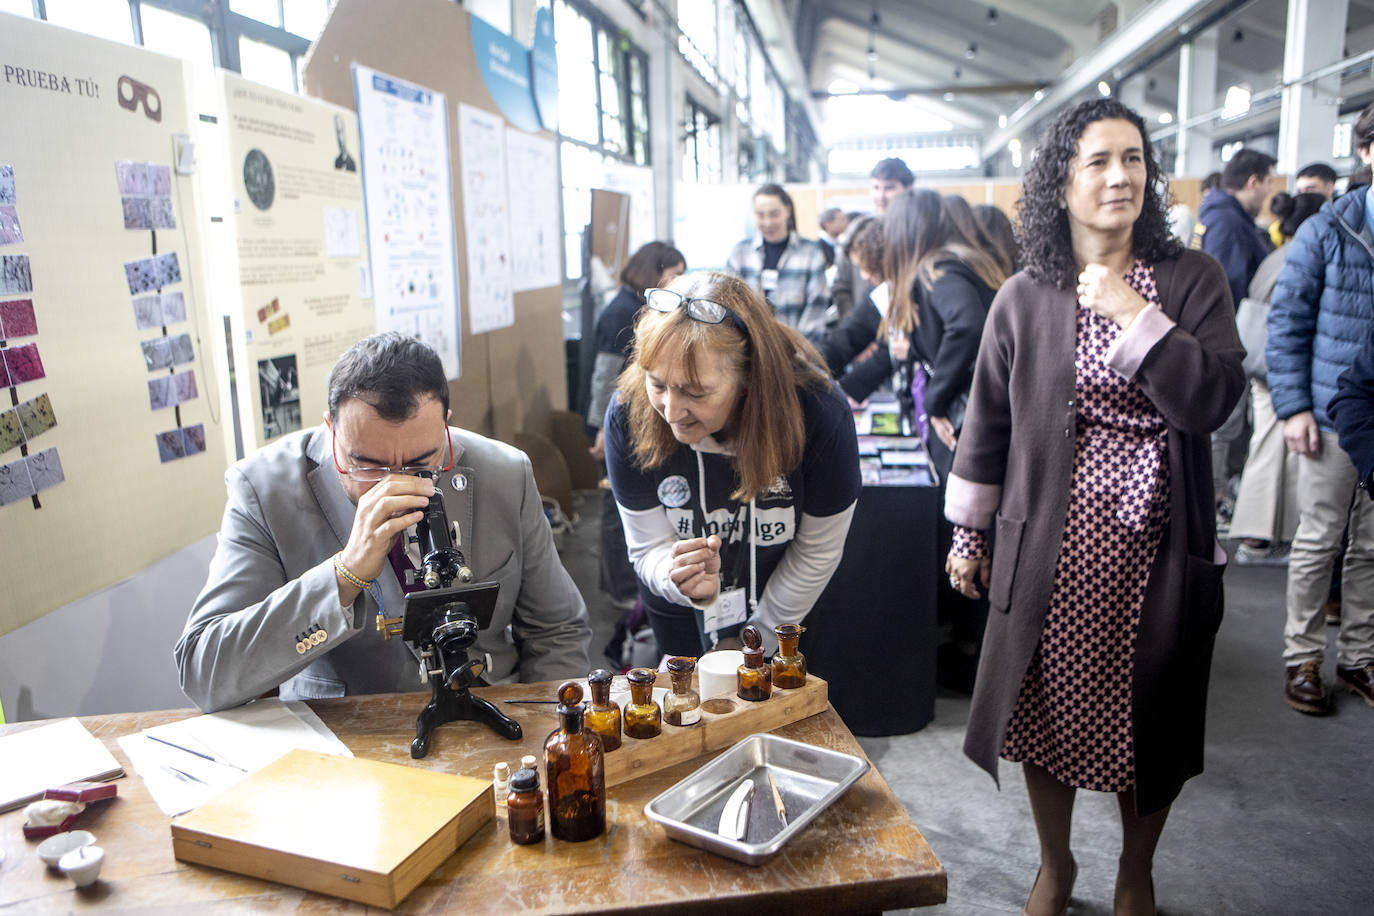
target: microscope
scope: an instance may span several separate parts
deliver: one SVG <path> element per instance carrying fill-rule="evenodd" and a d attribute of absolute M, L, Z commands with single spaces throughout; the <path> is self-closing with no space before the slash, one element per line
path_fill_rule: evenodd
<path fill-rule="evenodd" d="M 387 641 L 398 634 L 418 653 L 422 681 L 429 681 L 433 697 L 416 719 L 416 735 L 409 748 L 413 759 L 426 757 L 433 730 L 444 723 L 465 720 L 484 723 L 509 740 L 520 740 L 523 728 L 489 701 L 472 695 L 468 687 L 486 685 L 480 680 L 487 663 L 467 657 L 467 649 L 476 641 L 479 631 L 490 626 L 500 586 L 497 582 L 472 583 L 473 574 L 454 541 L 441 494 L 437 490 L 430 498 L 412 541 L 421 545 L 422 567 L 409 573 L 410 581 L 420 580 L 426 588 L 407 594 L 402 618 L 378 618 L 377 627 Z M 419 476 L 437 481 L 438 473 L 421 472 Z"/>

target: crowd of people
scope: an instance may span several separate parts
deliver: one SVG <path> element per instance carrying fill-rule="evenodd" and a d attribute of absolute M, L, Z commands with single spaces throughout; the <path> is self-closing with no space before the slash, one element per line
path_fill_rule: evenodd
<path fill-rule="evenodd" d="M 802 237 L 787 189 L 765 184 L 751 198 L 757 233 L 732 248 L 724 271 L 689 272 L 683 251 L 656 241 L 630 257 L 614 299 L 600 312 L 588 423 L 611 490 L 603 520 L 603 589 L 644 615 L 659 653 L 693 656 L 738 645 L 742 626 L 754 623 L 771 643 L 776 625 L 804 622 L 839 564 L 862 487 L 853 409 L 882 387 L 892 392 L 926 445 L 942 503 L 939 567 L 909 573 L 939 580 L 942 612 L 960 622 L 977 664 L 964 752 L 996 779 L 1000 760 L 1022 764 L 1042 855 L 1024 912 L 1062 913 L 1077 877 L 1069 826 L 1078 789 L 1115 793 L 1123 825 L 1114 912 L 1154 913 L 1153 853 L 1185 781 L 1201 772 L 1207 686 L 1227 558 L 1217 536 L 1235 535 L 1239 563 L 1288 563 L 1285 694 L 1294 709 L 1320 715 L 1332 707 L 1320 669 L 1333 590 L 1341 587 L 1336 684 L 1374 706 L 1374 500 L 1364 497 L 1374 471 L 1374 190 L 1352 185 L 1338 198 L 1330 166 L 1304 167 L 1291 193 L 1271 195 L 1274 159 L 1241 149 L 1211 181 L 1196 215 L 1172 203 L 1144 121 L 1119 101 L 1095 98 L 1058 114 L 1026 171 L 1016 217 L 920 186 L 902 161 L 885 158 L 871 171 L 872 213 L 823 210 L 824 241 Z M 175 651 L 185 691 L 207 710 L 241 703 L 275 687 L 291 698 L 399 690 L 411 657 L 364 637 L 366 617 L 400 605 L 421 559 L 406 535 L 440 495 L 475 578 L 502 582 L 494 623 L 477 641 L 495 679 L 550 680 L 587 674 L 588 617 L 543 525 L 528 458 L 510 448 L 448 425 L 448 388 L 436 356 L 397 334 L 357 343 L 333 369 L 324 424 L 273 444 L 229 470 L 230 499 L 209 579 Z M 1361 159 L 1374 157 L 1374 105 L 1353 130 Z M 1278 219 L 1260 228 L 1265 203 Z"/>

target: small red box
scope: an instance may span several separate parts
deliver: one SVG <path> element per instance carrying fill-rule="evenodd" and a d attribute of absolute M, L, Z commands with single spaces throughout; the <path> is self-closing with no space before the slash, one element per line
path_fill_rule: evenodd
<path fill-rule="evenodd" d="M 48 799 L 88 803 L 117 796 L 117 784 L 113 782 L 80 781 L 46 790 L 44 797 Z"/>

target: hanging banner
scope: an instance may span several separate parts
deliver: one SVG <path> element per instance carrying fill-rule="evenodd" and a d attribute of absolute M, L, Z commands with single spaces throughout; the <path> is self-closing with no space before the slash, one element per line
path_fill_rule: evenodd
<path fill-rule="evenodd" d="M 531 89 L 531 71 L 530 50 L 477 16 L 470 18 L 473 46 L 478 66 L 488 91 L 508 121 L 525 131 L 535 131 L 541 128 L 540 114 L 535 109 L 534 96 Z"/>

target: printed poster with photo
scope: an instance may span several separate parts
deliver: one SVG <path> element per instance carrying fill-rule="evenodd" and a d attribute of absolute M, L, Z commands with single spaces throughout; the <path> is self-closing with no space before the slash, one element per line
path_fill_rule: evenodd
<path fill-rule="evenodd" d="M 372 333 L 375 327 L 364 213 L 357 119 L 353 112 L 321 101 L 275 90 L 224 72 L 222 123 L 228 146 L 228 181 L 235 214 L 238 283 L 237 300 L 226 310 L 237 318 L 232 342 L 246 452 L 320 420 L 327 403 L 327 375 L 340 354 L 355 341 Z"/>

